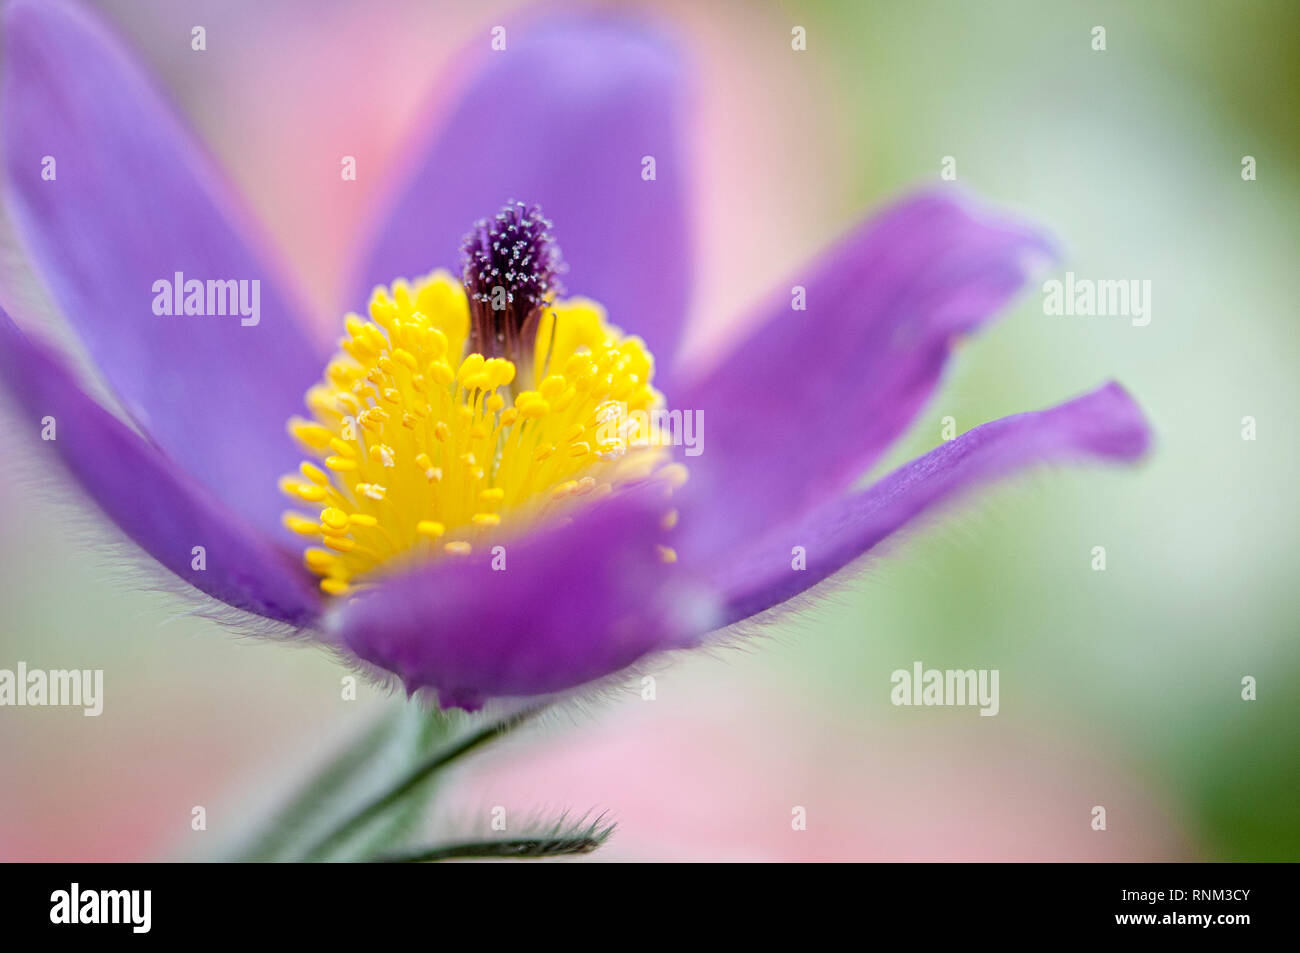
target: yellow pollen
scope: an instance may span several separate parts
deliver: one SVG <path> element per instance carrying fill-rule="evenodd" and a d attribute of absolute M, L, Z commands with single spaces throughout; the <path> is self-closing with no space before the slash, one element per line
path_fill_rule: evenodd
<path fill-rule="evenodd" d="M 321 579 L 321 590 L 333 596 L 348 595 L 391 566 L 418 560 L 470 555 L 613 492 L 619 486 L 663 474 L 666 492 L 686 475 L 665 447 L 628 437 L 628 415 L 663 408 L 663 397 L 652 387 L 653 359 L 642 342 L 607 323 L 602 307 L 586 299 L 556 300 L 543 312 L 531 353 L 517 361 L 467 352 L 471 314 L 462 284 L 443 271 L 419 280 L 374 290 L 366 317 L 348 314 L 339 350 L 304 400 L 311 417 L 290 419 L 287 429 L 312 459 L 279 483 L 296 508 L 284 515 L 285 527 L 314 544 L 304 550 L 304 565 Z M 665 503 L 664 527 L 676 519 Z M 660 558 L 671 561 L 672 550 L 661 546 Z"/>

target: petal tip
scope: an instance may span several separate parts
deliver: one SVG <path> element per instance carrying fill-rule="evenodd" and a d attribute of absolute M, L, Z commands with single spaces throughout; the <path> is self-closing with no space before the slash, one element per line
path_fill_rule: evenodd
<path fill-rule="evenodd" d="M 1127 462 L 1136 462 L 1150 451 L 1153 441 L 1153 434 L 1147 419 L 1140 406 L 1124 386 L 1114 380 L 1110 380 L 1084 399 L 1092 402 L 1097 422 L 1096 432 L 1091 439 L 1094 449 L 1107 456 Z"/>

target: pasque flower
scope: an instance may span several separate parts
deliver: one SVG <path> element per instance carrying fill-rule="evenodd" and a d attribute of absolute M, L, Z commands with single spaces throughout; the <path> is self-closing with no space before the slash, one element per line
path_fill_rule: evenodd
<path fill-rule="evenodd" d="M 715 368 L 691 376 L 675 360 L 691 282 L 681 66 L 670 44 L 646 28 L 597 14 L 520 25 L 480 69 L 430 139 L 415 139 L 406 170 L 358 263 L 356 291 L 333 358 L 315 348 L 291 284 L 255 242 L 227 185 L 133 60 L 100 24 L 70 6 L 22 1 L 7 7 L 4 64 L 5 208 L 38 272 L 119 404 L 125 420 L 94 401 L 55 354 L 0 313 L 0 374 L 34 429 L 52 416 L 57 436 L 44 444 L 128 537 L 179 578 L 223 603 L 283 624 L 451 705 L 560 692 L 619 671 L 651 652 L 698 645 L 708 633 L 764 612 L 829 577 L 917 518 L 977 485 L 1037 463 L 1137 459 L 1149 443 L 1141 412 L 1115 383 L 1050 409 L 1008 417 L 971 430 L 861 490 L 854 486 L 932 396 L 955 341 L 996 314 L 1051 248 L 1035 229 L 987 214 L 944 192 L 909 197 L 854 230 L 782 286 Z M 689 459 L 668 439 L 628 440 L 627 419 L 669 409 L 701 414 L 707 439 Z M 210 314 L 211 293 L 257 281 L 258 320 Z M 183 313 L 156 314 L 155 295 L 174 293 Z M 754 282 L 779 279 L 754 262 Z M 793 284 L 807 307 L 791 308 Z"/>

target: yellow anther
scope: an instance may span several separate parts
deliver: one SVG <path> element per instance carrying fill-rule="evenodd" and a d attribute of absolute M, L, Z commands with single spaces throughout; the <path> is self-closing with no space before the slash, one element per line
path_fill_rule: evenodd
<path fill-rule="evenodd" d="M 329 475 L 318 467 L 308 462 L 303 462 L 300 466 L 300 471 L 307 479 L 316 484 L 323 486 L 327 486 L 330 481 Z"/>
<path fill-rule="evenodd" d="M 373 325 L 367 325 L 365 334 L 366 338 L 366 342 L 373 351 L 377 352 L 381 352 L 388 347 L 388 339 L 378 328 Z"/>
<path fill-rule="evenodd" d="M 484 502 L 499 502 L 503 500 L 505 496 L 505 492 L 503 488 L 496 487 L 482 490 L 479 495 L 479 499 Z"/>
<path fill-rule="evenodd" d="M 368 311 L 372 320 L 381 326 L 387 327 L 395 316 L 395 306 L 389 295 L 389 289 L 382 287 L 376 287 L 372 293 L 368 307 Z"/>
<path fill-rule="evenodd" d="M 507 386 L 513 381 L 516 375 L 516 369 L 513 362 L 499 358 L 491 358 L 486 363 L 485 372 L 487 373 L 490 387 L 494 388 Z"/>
<path fill-rule="evenodd" d="M 575 353 L 566 360 L 563 369 L 564 376 L 570 379 L 590 376 L 594 371 L 594 367 L 587 353 Z"/>
<path fill-rule="evenodd" d="M 455 374 L 450 365 L 443 361 L 435 361 L 429 367 L 428 374 L 429 378 L 439 385 L 445 387 L 449 386 L 455 379 Z"/>
<path fill-rule="evenodd" d="M 346 364 L 341 361 L 334 361 L 329 364 L 326 371 L 327 376 L 337 387 L 349 387 L 362 373 L 362 369 L 354 364 Z"/>
<path fill-rule="evenodd" d="M 585 456 L 591 452 L 590 444 L 584 441 L 572 444 L 568 449 L 569 455 L 573 457 L 581 457 Z"/>
<path fill-rule="evenodd" d="M 365 345 L 347 338 L 341 338 L 338 343 L 339 348 L 351 356 L 359 363 L 365 364 L 374 356 Z"/>
<path fill-rule="evenodd" d="M 352 525 L 367 528 L 375 528 L 378 524 L 378 518 L 367 514 L 354 513 L 349 516 L 349 520 Z"/>
<path fill-rule="evenodd" d="M 386 444 L 378 443 L 371 446 L 369 452 L 369 456 L 372 461 L 384 467 L 389 468 L 395 466 L 395 455 L 393 449 Z"/>
<path fill-rule="evenodd" d="M 670 564 L 677 562 L 677 554 L 675 550 L 670 547 L 659 545 L 657 547 L 658 554 L 662 562 Z"/>
<path fill-rule="evenodd" d="M 471 518 L 472 522 L 477 525 L 493 527 L 499 525 L 501 520 L 500 515 L 493 513 L 482 512 L 474 514 Z"/>
<path fill-rule="evenodd" d="M 427 520 L 423 520 L 417 523 L 417 532 L 421 535 L 430 539 L 439 539 L 445 532 L 445 527 L 441 522 Z"/>
<path fill-rule="evenodd" d="M 356 542 L 349 537 L 345 536 L 333 535 L 326 534 L 321 538 L 324 546 L 342 553 L 348 553 L 356 547 Z"/>
<path fill-rule="evenodd" d="M 336 454 L 347 457 L 355 457 L 357 453 L 354 445 L 339 438 L 332 438 L 328 445 Z"/>
<path fill-rule="evenodd" d="M 423 473 L 428 481 L 435 482 L 442 480 L 442 472 L 440 468 L 434 466 L 430 457 L 425 453 L 417 454 L 416 463 Z"/>
<path fill-rule="evenodd" d="M 358 465 L 357 461 L 346 457 L 338 456 L 330 456 L 324 461 L 327 468 L 337 472 L 353 471 L 357 469 Z"/>
<path fill-rule="evenodd" d="M 360 413 L 357 418 L 359 423 L 368 431 L 374 433 L 381 433 L 383 429 L 383 424 L 389 419 L 389 415 L 380 408 L 371 408 Z"/>
<path fill-rule="evenodd" d="M 679 519 L 679 512 L 675 509 L 671 509 L 664 514 L 660 524 L 661 528 L 667 531 L 675 528 Z"/>
<path fill-rule="evenodd" d="M 458 370 L 456 376 L 457 381 L 463 386 L 471 379 L 476 377 L 481 373 L 486 362 L 482 354 L 472 353 L 465 357 Z"/>
<path fill-rule="evenodd" d="M 350 336 L 355 340 L 360 340 L 364 339 L 368 325 L 361 317 L 354 313 L 350 312 L 344 318 L 345 328 Z"/>
<path fill-rule="evenodd" d="M 372 483 L 358 483 L 356 486 L 356 491 L 361 494 L 372 500 L 378 501 L 382 501 L 385 497 L 387 490 L 383 485 Z"/>
<path fill-rule="evenodd" d="M 399 310 L 399 321 L 401 313 L 409 313 L 411 309 L 411 303 L 413 296 L 413 290 L 407 280 L 398 278 L 394 281 L 391 287 L 392 298 Z"/>
<path fill-rule="evenodd" d="M 548 400 L 553 400 L 560 395 L 564 391 L 566 384 L 565 377 L 557 375 L 550 375 L 544 379 L 538 389 L 542 397 Z"/>
<path fill-rule="evenodd" d="M 314 450 L 319 450 L 327 446 L 333 435 L 331 430 L 320 424 L 305 421 L 296 418 L 290 421 L 289 428 L 291 435 L 301 443 Z"/>
<path fill-rule="evenodd" d="M 282 518 L 283 524 L 294 533 L 305 536 L 315 536 L 320 534 L 320 528 L 316 522 L 293 512 L 286 512 Z"/>
<path fill-rule="evenodd" d="M 287 495 L 309 502 L 318 502 L 326 497 L 326 491 L 324 487 L 310 483 L 305 483 L 286 476 L 279 483 L 281 491 Z"/>
<path fill-rule="evenodd" d="M 323 509 L 320 515 L 320 522 L 325 528 L 337 531 L 343 531 L 349 524 L 349 515 L 342 510 L 335 507 L 330 507 Z"/>
<path fill-rule="evenodd" d="M 330 419 L 339 415 L 339 410 L 337 396 L 339 392 L 329 387 L 318 386 L 310 389 L 307 394 L 305 400 L 308 407 L 319 416 L 323 416 Z"/>
<path fill-rule="evenodd" d="M 445 442 L 449 440 L 451 435 L 450 429 L 446 422 L 440 420 L 435 425 L 434 430 L 434 434 L 438 441 Z"/>
<path fill-rule="evenodd" d="M 397 348 L 392 353 L 392 358 L 412 371 L 418 369 L 418 364 L 414 356 L 403 348 Z"/>
<path fill-rule="evenodd" d="M 313 572 L 321 574 L 331 571 L 337 563 L 337 559 L 334 554 L 326 550 L 312 547 L 304 551 L 304 562 L 307 568 Z"/>
<path fill-rule="evenodd" d="M 470 543 L 465 541 L 454 541 L 444 544 L 444 550 L 448 555 L 461 556 L 469 555 L 472 551 L 472 547 Z"/>
<path fill-rule="evenodd" d="M 334 578 L 325 578 L 320 581 L 320 588 L 325 592 L 334 596 L 341 596 L 346 594 L 351 588 L 348 583 L 340 579 Z"/>

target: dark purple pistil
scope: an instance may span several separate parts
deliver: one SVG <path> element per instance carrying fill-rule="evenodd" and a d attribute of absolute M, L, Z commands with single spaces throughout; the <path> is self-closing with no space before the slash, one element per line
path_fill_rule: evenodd
<path fill-rule="evenodd" d="M 519 362 L 533 345 L 543 308 L 561 291 L 557 276 L 564 268 L 558 247 L 550 232 L 551 222 L 542 215 L 539 207 L 511 200 L 493 218 L 479 220 L 462 242 L 462 279 L 468 295 L 471 316 L 470 350 L 488 357 L 503 357 Z"/>

